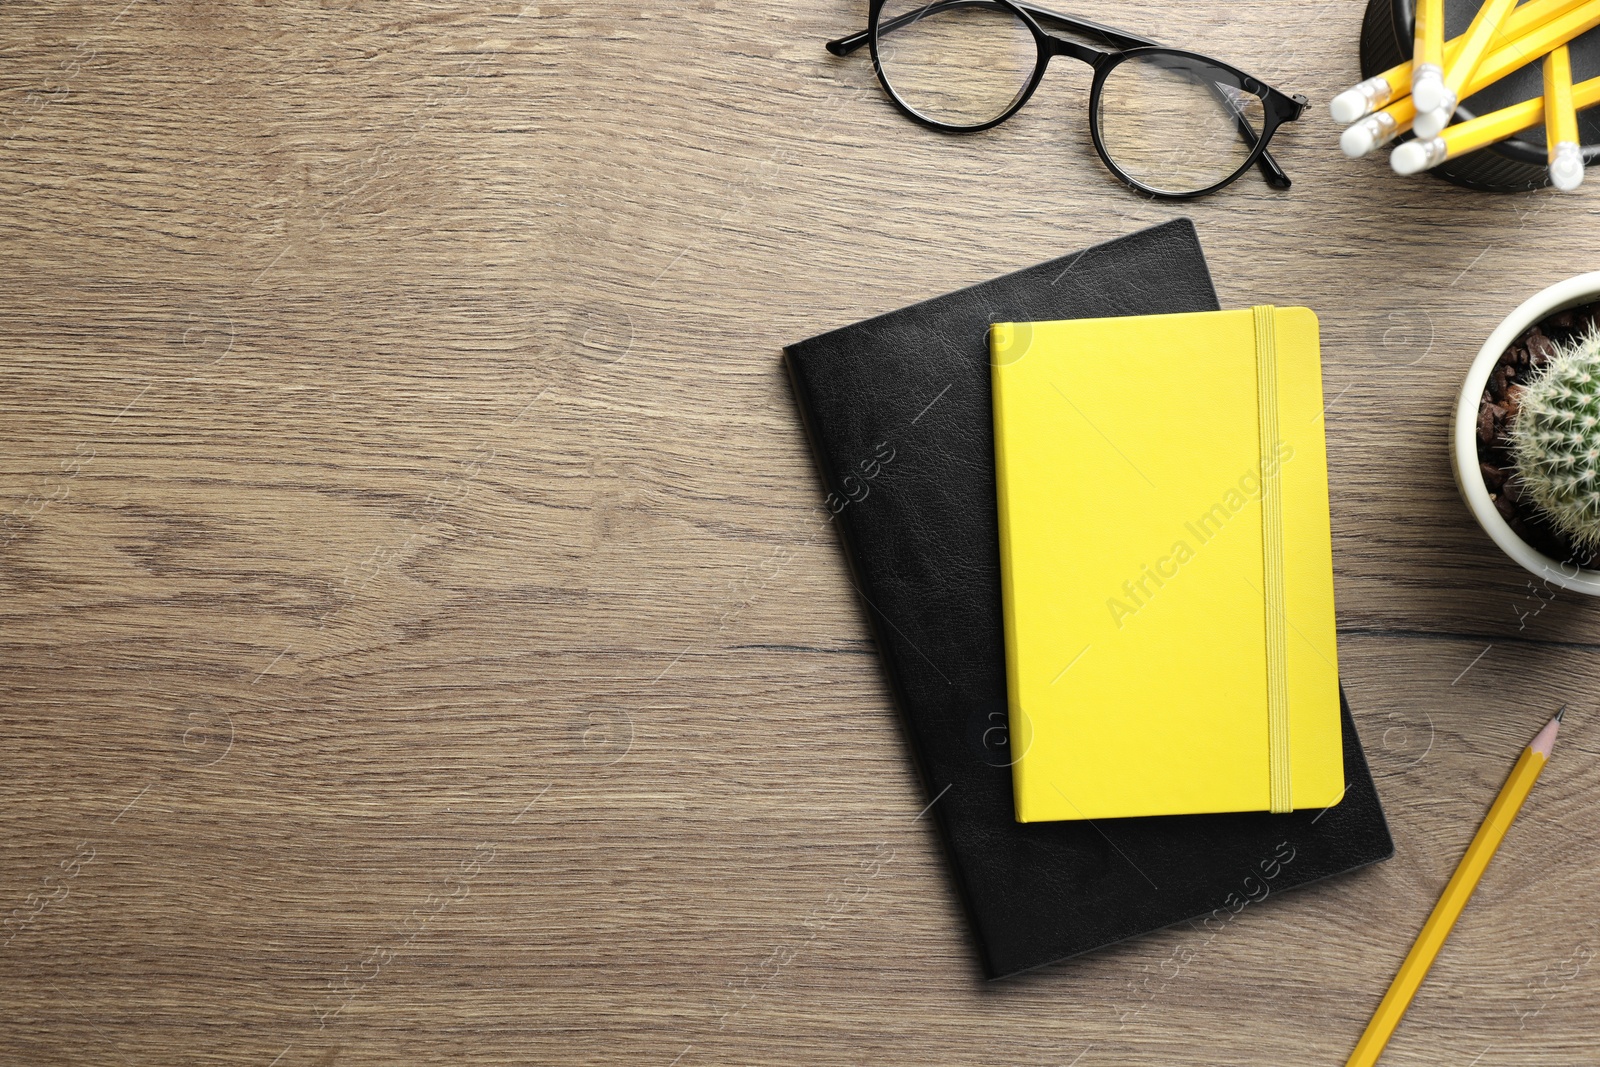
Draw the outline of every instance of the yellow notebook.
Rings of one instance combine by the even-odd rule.
[[[1264,306],[1240,311],[996,325],[990,334],[1008,683],[1016,817],[1022,822],[1327,807],[1339,802],[1344,787],[1326,462],[1317,319],[1308,308]]]

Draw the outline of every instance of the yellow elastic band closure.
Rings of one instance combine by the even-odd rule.
[[[1253,307],[1257,364],[1257,393],[1262,495],[1263,581],[1265,606],[1270,810],[1275,813],[1292,811],[1291,782],[1289,694],[1288,690],[1282,504],[1282,489],[1280,479],[1278,409],[1278,378],[1274,306],[1266,305]]]

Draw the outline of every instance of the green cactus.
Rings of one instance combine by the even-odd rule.
[[[1511,438],[1517,474],[1525,490],[1559,530],[1585,549],[1600,548],[1600,330],[1592,330],[1573,341],[1560,345],[1548,364],[1522,390]]]

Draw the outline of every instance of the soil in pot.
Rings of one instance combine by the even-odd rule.
[[[1477,431],[1477,447],[1481,474],[1496,508],[1515,533],[1530,546],[1555,560],[1589,569],[1600,568],[1600,550],[1592,551],[1577,547],[1544,516],[1531,498],[1523,493],[1512,454],[1510,438],[1523,387],[1554,355],[1556,344],[1570,341],[1600,325],[1600,301],[1555,313],[1526,330],[1511,343],[1495,365],[1480,403]]]

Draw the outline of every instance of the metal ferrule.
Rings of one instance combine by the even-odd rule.
[[[1383,108],[1393,99],[1394,89],[1388,81],[1381,76],[1375,76],[1359,83],[1351,89],[1366,100],[1365,111],[1369,114]]]
[[[1436,137],[1426,141],[1418,140],[1417,143],[1422,147],[1426,154],[1426,162],[1423,169],[1430,169],[1444,162],[1448,157],[1448,149],[1446,143],[1442,137]]]
[[[1385,111],[1379,111],[1374,114],[1362,120],[1361,125],[1370,133],[1374,148],[1381,146],[1396,137],[1400,132],[1399,125],[1393,115]]]

